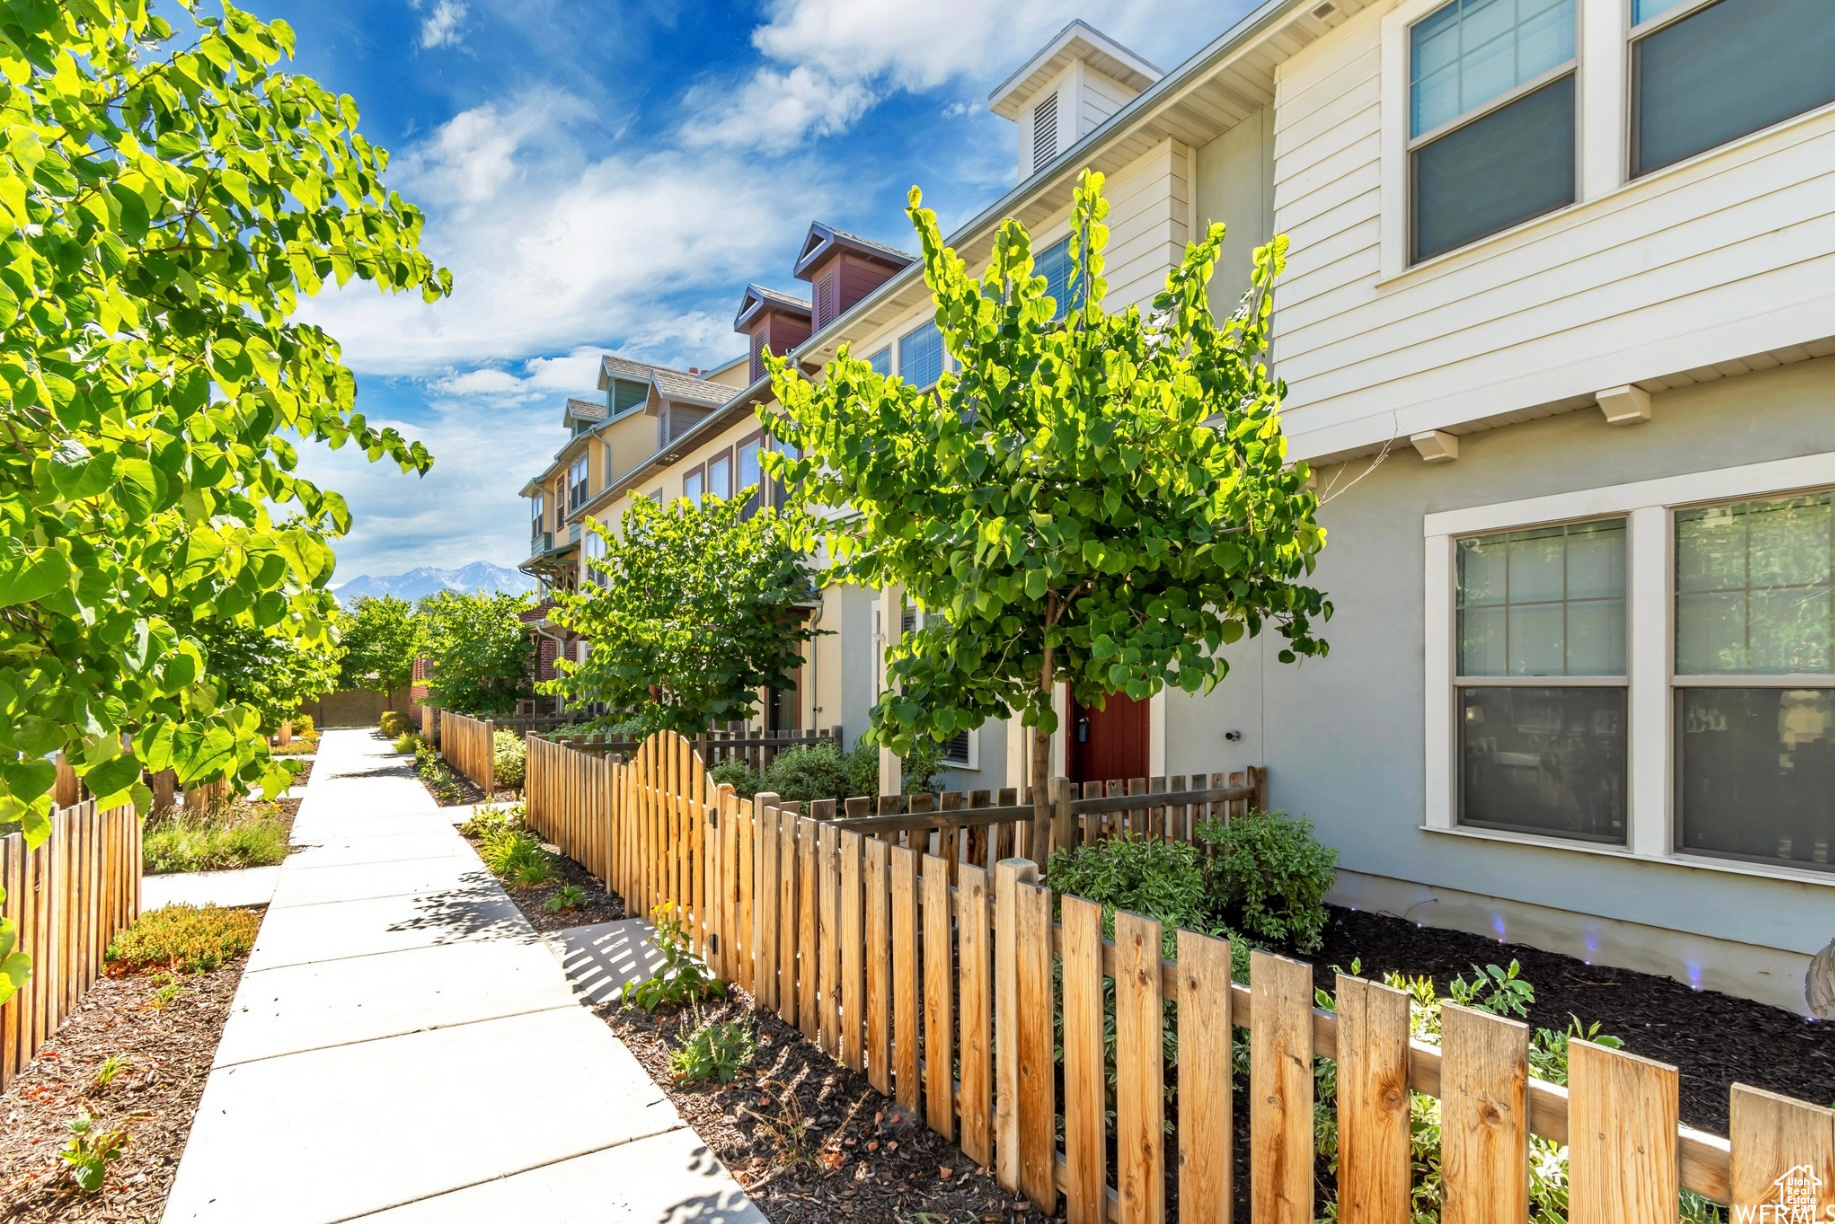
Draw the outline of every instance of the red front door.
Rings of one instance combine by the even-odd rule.
[[[1073,702],[1069,728],[1067,761],[1072,782],[1102,781],[1146,777],[1150,766],[1150,702],[1132,700],[1123,695],[1110,694],[1101,710],[1083,707]]]

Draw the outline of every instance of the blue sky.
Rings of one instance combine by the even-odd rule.
[[[559,407],[568,394],[593,395],[597,355],[608,351],[683,367],[715,365],[744,349],[730,325],[747,280],[801,291],[789,268],[808,223],[817,219],[909,248],[905,192],[917,183],[947,229],[994,201],[1016,179],[1014,129],[985,110],[986,93],[1073,17],[1080,17],[1170,70],[1250,8],[1248,0],[1014,0],[767,0],[759,4],[679,4],[617,0],[252,0],[260,16],[285,18],[299,35],[295,69],[357,99],[367,137],[393,151],[389,183],[427,212],[426,250],[455,273],[455,296],[432,306],[358,285],[311,301],[305,313],[336,335],[358,377],[360,410],[427,442],[437,462],[421,479],[365,464],[358,455],[307,448],[305,470],[348,496],[357,525],[340,547],[336,582],[423,565],[454,566],[481,559],[514,566],[527,550],[522,483],[543,468],[562,439]]]

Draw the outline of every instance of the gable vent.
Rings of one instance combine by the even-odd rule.
[[[1052,160],[1058,152],[1059,94],[1055,92],[1038,103],[1034,110],[1033,121],[1033,144],[1032,169],[1034,174]]]

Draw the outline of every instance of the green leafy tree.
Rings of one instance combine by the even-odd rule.
[[[1148,311],[1104,309],[1103,253],[1108,237],[1100,175],[1086,172],[1076,192],[1072,236],[1075,306],[1062,315],[1034,268],[1029,234],[1017,221],[1002,223],[984,276],[971,278],[914,189],[908,212],[920,237],[938,325],[958,369],[927,390],[881,375],[843,350],[813,385],[787,361],[770,360],[779,413],[760,412],[780,446],[765,462],[805,514],[807,541],[827,547],[830,579],[902,590],[931,616],[889,652],[887,691],[874,709],[875,732],[896,751],[1015,713],[1033,732],[1034,857],[1043,862],[1054,689],[1064,683],[1078,702],[1099,709],[1112,693],[1140,700],[1165,687],[1207,692],[1227,673],[1222,648],[1273,625],[1285,636],[1282,662],[1326,651],[1313,626],[1331,612],[1324,595],[1304,583],[1324,542],[1304,464],[1287,464],[1278,411],[1283,389],[1265,367],[1274,281],[1284,265],[1285,238],[1257,249],[1252,292],[1229,320],[1213,318],[1206,289],[1224,237],[1220,224],[1189,249]]]
[[[345,502],[296,474],[298,441],[348,445],[416,472],[431,465],[427,451],[355,413],[355,382],[330,335],[293,320],[301,295],[354,278],[438,298],[451,280],[418,251],[422,216],[383,185],[386,154],[361,137],[355,103],[276,67],[294,44],[286,24],[262,22],[226,3],[217,18],[182,9],[178,32],[143,0],[0,0],[0,412],[0,822],[18,820],[34,845],[48,834],[53,753],[63,750],[100,802],[147,801],[140,770],[175,768],[182,782],[227,777],[280,789],[289,775],[267,756],[255,709],[229,700],[177,613],[269,631],[288,623],[307,642],[323,635],[323,619],[304,593],[325,583],[334,563],[327,539],[349,528]],[[0,998],[14,989],[16,957],[6,956]],[[0,929],[0,956],[13,939]]]
[[[371,689],[389,693],[408,686],[412,680],[414,662],[422,648],[425,632],[425,621],[408,601],[387,595],[362,597],[341,619],[340,643],[344,651],[339,682],[344,689]]]
[[[226,700],[257,711],[259,733],[270,736],[305,703],[336,689],[342,648],[327,632],[309,636],[300,626],[305,617],[295,611],[277,625],[264,629],[233,620],[197,622],[183,628],[184,634],[204,648],[206,673],[222,685]],[[329,609],[320,608],[312,619],[322,626],[330,621]],[[318,599],[303,602],[329,605],[332,601],[329,592],[314,591]]]
[[[533,695],[533,669],[536,657],[531,631],[520,615],[532,606],[531,597],[500,592],[484,594],[444,592],[421,601],[421,612],[426,621],[425,649],[431,671],[429,687],[433,704],[468,715],[485,716],[513,713],[519,700]]]
[[[761,689],[794,687],[803,643],[815,635],[802,608],[814,596],[806,566],[784,525],[768,507],[747,518],[745,498],[710,498],[698,509],[683,498],[666,507],[640,497],[626,513],[617,534],[595,527],[606,539],[605,556],[588,562],[602,580],[558,595],[551,618],[593,643],[584,663],[560,661],[561,675],[542,687],[576,705],[602,703],[618,718],[635,711],[644,735],[665,729],[692,736],[720,723],[745,719],[755,711]]]

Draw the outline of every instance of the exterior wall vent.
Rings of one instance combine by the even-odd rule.
[[[1059,111],[1059,92],[1055,91],[1036,104],[1033,115],[1033,143],[1031,164],[1032,172],[1036,173],[1056,156],[1058,151]]]

